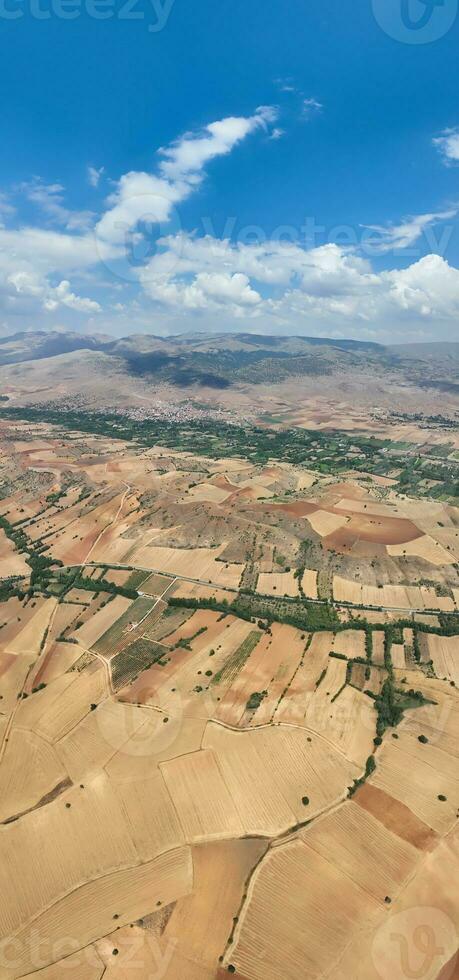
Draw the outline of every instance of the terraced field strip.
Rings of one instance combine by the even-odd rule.
[[[174,578],[154,573],[143,578],[139,585],[142,585],[142,593],[146,595],[158,596],[162,596],[169,586],[173,585]],[[138,588],[134,585],[129,579],[130,587]]]
[[[231,683],[245,663],[258,643],[262,635],[260,631],[256,630],[250,632],[239,648],[235,651],[221,670],[212,678],[212,685],[223,682]]]
[[[98,653],[105,655],[111,652],[115,646],[121,642],[126,631],[130,629],[138,628],[152,611],[158,600],[151,597],[140,596],[130,606],[94,644],[94,650]]]
[[[140,637],[119,653],[113,658],[110,664],[113,685],[116,691],[135,679],[142,672],[160,660],[167,652],[163,645],[153,642],[144,637]]]

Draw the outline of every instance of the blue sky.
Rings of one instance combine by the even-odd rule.
[[[30,328],[63,328],[111,333],[234,330],[340,336],[386,341],[458,339],[459,287],[459,109],[457,67],[459,22],[456,0],[359,0],[271,3],[161,0],[0,0],[1,153],[0,168],[0,328],[3,335]]]

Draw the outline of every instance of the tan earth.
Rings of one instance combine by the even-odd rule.
[[[419,936],[433,942],[425,980],[452,980],[458,931],[459,683],[457,543],[459,508],[452,502],[398,496],[396,477],[375,477],[350,468],[339,478],[274,459],[259,465],[243,459],[215,459],[32,423],[1,419],[0,451],[8,486],[0,511],[7,523],[0,535],[0,572],[8,566],[14,578],[1,575],[0,618],[0,975],[7,980],[124,980],[162,976],[167,980],[221,980],[233,972],[243,980],[402,980],[421,971]],[[328,409],[321,395],[277,405],[282,393],[265,390],[273,415],[318,429],[333,428],[339,415],[349,431],[381,433],[388,425],[343,397]],[[28,550],[17,552],[10,527],[20,520]],[[399,423],[398,438],[407,430],[422,435],[419,426]]]

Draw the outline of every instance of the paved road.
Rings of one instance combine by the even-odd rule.
[[[235,588],[216,584],[211,581],[178,574],[168,573],[160,569],[147,568],[140,566],[134,566],[111,562],[110,567],[128,570],[136,570],[148,572],[152,574],[159,574],[180,581],[184,581],[194,584],[208,586],[237,595],[240,594],[240,590]],[[333,604],[344,608],[355,609],[361,611],[371,611],[394,612],[402,614],[407,618],[412,617],[416,614],[428,614],[437,615],[442,610],[428,610],[422,608],[387,606],[364,606],[343,602],[334,602]],[[284,596],[275,596],[258,592],[253,594],[261,598],[278,599],[287,602],[295,603],[299,598]],[[68,565],[64,567],[92,567],[103,566],[104,562],[87,562],[74,565]],[[327,601],[305,597],[309,603],[320,605],[327,605]],[[444,615],[454,615],[451,612]],[[138,590],[140,595],[142,590]]]

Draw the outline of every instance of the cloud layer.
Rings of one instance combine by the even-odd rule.
[[[101,312],[101,305],[96,300],[78,296],[71,288],[69,280],[59,278],[64,273],[84,280],[90,270],[102,267],[102,274],[108,270],[122,279],[127,253],[142,235],[138,227],[170,222],[174,206],[188,197],[204,178],[204,166],[214,158],[226,154],[256,129],[269,133],[277,117],[276,108],[261,106],[251,117],[229,117],[212,123],[198,134],[187,134],[167,148],[162,148],[156,173],[129,172],[120,178],[106,202],[106,212],[96,221],[91,211],[72,211],[64,205],[64,187],[58,183],[45,185],[38,177],[17,187],[15,191],[37,209],[45,227],[25,226],[8,230],[1,221],[14,214],[14,208],[3,195],[0,199],[0,302],[6,315],[19,314],[26,316],[38,309],[49,314],[62,307],[81,313],[94,314]],[[227,288],[245,302],[252,292],[237,279]],[[105,169],[88,166],[87,171],[88,182],[96,189]],[[203,280],[202,289],[206,294],[223,287]]]
[[[342,323],[360,325],[362,331],[380,327],[390,319],[395,323],[454,318],[459,315],[459,272],[438,255],[428,255],[403,270],[394,269],[376,273],[369,262],[354,251],[330,244],[308,250],[300,246],[278,242],[253,245],[234,244],[209,237],[197,238],[184,234],[162,238],[157,255],[139,271],[139,278],[146,295],[174,312],[199,310],[214,314],[222,311],[236,318],[266,319],[273,324],[291,323],[297,330],[299,323],[327,322],[336,330]]]
[[[412,331],[420,336],[434,335],[437,325],[452,323],[459,315],[459,273],[442,255],[459,208],[456,204],[391,223],[365,225],[367,250],[357,244],[346,247],[332,242],[311,248],[299,242],[266,241],[249,244],[181,230],[178,206],[201,187],[211,161],[234,152],[243,141],[258,134],[266,137],[266,145],[283,135],[276,106],[260,106],[251,116],[231,116],[218,120],[161,148],[151,172],[129,171],[114,182],[101,214],[66,207],[64,186],[35,178],[14,188],[13,196],[0,195],[0,305],[6,329],[14,316],[24,325],[34,325],[38,317],[48,324],[59,310],[81,323],[103,320],[105,330],[111,322],[133,329],[163,322],[185,330],[192,319],[202,329],[244,322],[248,328],[271,331],[333,333],[397,338]],[[459,129],[450,129],[435,137],[434,144],[447,164],[459,162]],[[410,258],[416,245],[415,260],[400,269],[395,261],[383,270],[375,265],[378,256],[401,255]],[[87,181],[95,192],[106,175],[103,167],[87,166]],[[34,219],[18,227],[16,198],[27,204]],[[323,109],[317,99],[304,99],[303,113],[310,115]],[[429,248],[422,254],[421,244]]]

